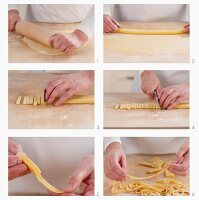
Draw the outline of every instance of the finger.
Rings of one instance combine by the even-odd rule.
[[[69,43],[68,42],[64,42],[60,47],[58,50],[62,52],[64,52],[69,45]]]
[[[64,82],[63,81],[62,79],[56,79],[56,80],[49,82],[46,88],[45,99],[48,101],[49,98],[54,89],[59,85],[60,85]]]
[[[18,154],[17,153],[22,151],[22,149],[21,145],[16,143],[15,141],[11,140],[9,140],[8,143],[8,150],[9,154],[14,155]]]
[[[8,179],[11,180],[15,179],[15,178],[23,176],[29,173],[30,173],[30,172],[26,165],[24,164],[19,164],[8,168]]]
[[[121,167],[126,171],[127,166],[126,161],[126,156],[124,155],[122,155],[121,163]]]
[[[51,36],[49,40],[50,44],[54,47],[55,43],[56,43],[62,39],[64,37],[60,34],[56,34],[52,36]]]
[[[105,22],[104,21],[105,25],[105,31],[106,33],[110,33],[113,32],[112,28]]]
[[[63,83],[64,84],[61,84],[54,88],[54,89],[50,95],[49,100],[48,98],[48,103],[50,103],[54,102],[54,101],[63,91],[67,91],[68,87],[67,89],[67,84]]]
[[[64,53],[67,54],[71,53],[75,47],[73,46],[75,45],[71,44],[65,49]]]
[[[172,167],[170,168],[176,171],[186,171],[189,167],[189,162],[187,161],[185,161],[181,164],[173,164],[169,167]]]
[[[174,102],[170,104],[167,108],[169,110],[176,108],[177,105],[183,101],[183,98],[182,97],[178,97]]]
[[[176,155],[175,163],[176,163],[180,162],[178,161],[181,160],[182,157],[188,152],[189,152],[189,146],[188,145],[184,145],[181,147],[180,148]]]
[[[162,107],[164,102],[168,95],[169,95],[174,92],[174,89],[170,88],[172,89],[167,89],[163,90],[163,92],[159,100],[160,102],[161,107]]]
[[[114,30],[110,25],[108,21],[106,19],[105,23],[106,27],[111,31],[109,32],[114,32]]]
[[[60,106],[61,105],[68,99],[74,95],[74,91],[69,90],[67,91],[66,92],[59,100],[55,102],[55,106]]]
[[[8,158],[8,165],[9,167],[22,163],[22,161],[18,156],[14,155],[9,155]]]
[[[123,169],[121,167],[117,160],[118,159],[112,159],[111,162],[111,167],[113,172],[115,172],[115,174],[116,174],[120,177],[122,178],[120,179],[124,179],[126,174],[125,173]]]
[[[83,195],[86,196],[94,196],[94,190],[92,191],[88,191]]]
[[[112,18],[112,22],[119,28],[121,28],[121,26],[116,20]]]
[[[169,105],[173,103],[179,96],[180,94],[178,92],[174,91],[174,92],[168,95],[165,100],[162,106],[162,107],[166,109]]]
[[[114,32],[118,30],[117,24],[116,26],[113,21],[111,19],[107,19],[107,23],[109,26],[110,27],[111,27]]]
[[[177,175],[182,176],[187,176],[189,172],[189,170],[183,171],[181,171],[170,169],[171,172]]]

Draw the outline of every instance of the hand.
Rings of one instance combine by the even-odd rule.
[[[189,144],[189,140],[187,140],[182,146],[178,152],[177,152],[175,160],[171,165],[169,169],[172,173],[182,176],[186,176],[189,172],[189,163],[190,153]]]
[[[157,95],[158,93],[158,97],[160,104],[160,106],[165,109],[174,109],[177,105],[185,100],[188,100],[189,98],[189,83],[185,83],[185,84],[174,85],[167,87],[163,89],[158,90]]]
[[[116,32],[120,27],[121,29],[121,25],[109,15],[104,15],[104,31],[105,33],[109,33]]]
[[[124,181],[126,178],[126,157],[124,152],[122,148],[120,143],[115,142],[113,143],[112,143],[107,147],[106,152],[104,163],[104,166],[105,176],[113,180],[122,181]]]
[[[186,32],[190,32],[190,24],[186,24],[188,25],[184,26]]]
[[[53,103],[58,96],[60,98],[55,102],[55,106],[58,106],[62,104],[69,98],[77,93],[84,91],[89,88],[93,87],[94,81],[94,72],[92,71],[82,71],[82,72],[71,74],[60,75],[57,79],[54,80],[49,82],[46,87],[45,91],[45,101],[46,99],[48,103]]]
[[[22,149],[21,145],[18,144],[11,140],[9,140],[8,145],[8,180],[12,180],[18,177],[24,176],[25,175],[29,173],[31,173],[30,172],[26,165],[22,163],[22,161],[16,154],[21,151],[22,151]]]
[[[84,196],[94,196],[94,156],[92,155],[88,155],[82,160],[70,176],[67,182],[67,186],[66,187],[63,194],[60,195],[62,196],[75,196],[79,195]],[[52,193],[50,194],[58,196],[57,195],[59,194]],[[78,193],[76,192],[79,188],[79,192]]]
[[[77,29],[71,33],[65,34],[57,34],[53,35],[50,39],[50,44],[51,44],[53,48],[58,49],[58,50],[67,54],[72,52],[75,49],[77,49],[83,46],[88,40],[88,39],[87,35],[83,32]]]
[[[15,26],[17,22],[21,20],[20,15],[19,17],[19,12],[20,11],[16,10],[12,9],[14,10],[9,10],[8,13],[8,31],[14,31],[15,30]]]
[[[157,90],[161,88],[160,82],[158,78],[154,72],[150,70],[146,70],[142,72],[141,77],[141,88],[143,92],[147,95],[148,95],[149,98],[152,99],[154,98],[154,91]]]

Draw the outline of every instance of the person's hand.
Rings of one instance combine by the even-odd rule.
[[[190,155],[189,140],[187,140],[182,146],[178,152],[177,152],[175,160],[171,165],[169,169],[172,173],[177,174],[175,175],[186,176],[189,172],[189,163]]]
[[[16,155],[18,152],[22,151],[22,146],[16,143],[12,140],[9,140],[8,143],[8,180],[12,180],[19,177],[23,176],[29,173],[30,173],[30,171],[25,164],[23,164],[21,159]]]
[[[58,49],[58,50],[67,54],[70,53],[75,49],[77,49],[83,46],[88,40],[88,39],[87,35],[83,32],[77,29],[71,33],[63,34],[56,34],[52,36],[51,36],[50,40],[50,44],[51,44],[53,48]]]
[[[122,181],[124,181],[126,178],[126,157],[124,152],[120,143],[114,142],[115,143],[111,143],[106,149],[106,152],[104,162],[104,166],[105,176],[113,180]]]
[[[152,99],[154,98],[154,91],[160,89],[161,87],[160,81],[159,80],[155,73],[156,72],[154,72],[150,70],[146,70],[142,72],[141,77],[141,88],[143,92],[147,95],[148,95],[149,98]]]
[[[67,182],[66,188],[64,189],[64,193],[60,194],[62,196],[94,196],[94,156],[92,155],[88,155],[83,159],[75,169],[68,179]],[[60,195],[51,192],[51,195]]]
[[[49,104],[54,102],[56,98],[60,97],[59,98],[55,103],[55,106],[58,106],[62,104],[69,98],[74,95],[78,93],[86,90],[92,87],[93,87],[94,81],[94,72],[92,71],[85,71],[78,73],[61,75],[56,79],[48,83],[45,90],[45,99]]]
[[[120,27],[121,29],[121,25],[109,15],[104,15],[103,20],[104,18],[104,31],[105,33],[109,33],[116,32]]]
[[[165,109],[174,109],[177,105],[185,100],[188,100],[189,98],[189,84],[187,83],[184,84],[174,85],[167,87],[163,89],[158,90],[157,95],[158,93],[158,97],[160,104],[160,106]]]
[[[185,30],[187,33],[190,32],[190,24],[186,24],[188,25],[184,26]]]
[[[19,15],[19,11],[17,10],[11,9],[13,10],[9,10],[8,13],[8,31],[14,31],[15,30],[15,26],[18,21],[20,21],[20,19],[21,19]]]

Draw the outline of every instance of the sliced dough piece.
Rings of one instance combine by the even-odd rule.
[[[40,168],[28,157],[27,156],[25,153],[21,152],[20,152],[18,153],[17,154],[17,155],[26,165],[34,175],[35,175],[39,182],[41,182],[46,188],[55,193],[59,194],[64,192],[64,191],[57,189],[49,183],[42,177]]]
[[[16,103],[16,105],[20,105],[22,98],[21,96],[18,96]]]
[[[118,31],[116,31],[116,33],[127,34],[145,35],[170,35],[183,34],[187,33],[184,28],[183,29],[173,30],[154,30],[138,29],[118,29]]]

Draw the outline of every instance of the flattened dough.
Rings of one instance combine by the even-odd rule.
[[[65,53],[61,52],[58,50],[54,48],[49,47],[38,42],[26,37],[24,37],[23,40],[32,50],[33,48],[33,50],[45,55],[55,55],[57,56],[62,55],[66,55]],[[58,33],[69,33],[73,31],[71,30],[66,30],[62,31],[58,30],[53,32]]]
[[[122,52],[128,53],[134,55],[156,55],[161,54],[159,55],[166,54],[188,54],[189,46],[188,34],[176,35],[138,35],[124,34],[115,33],[111,34],[105,34],[104,37],[104,48],[108,50]]]

